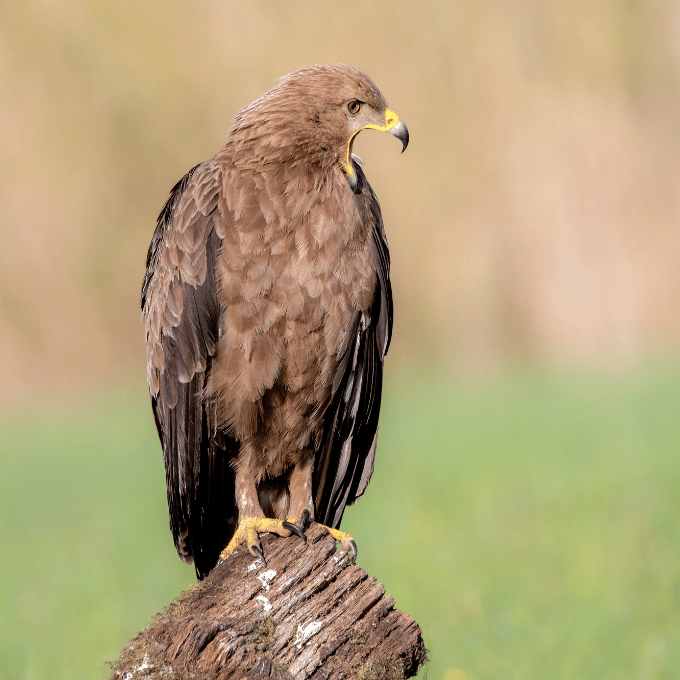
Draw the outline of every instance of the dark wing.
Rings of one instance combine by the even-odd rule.
[[[215,260],[223,236],[224,221],[219,208],[222,175],[218,166],[206,162],[192,169],[174,188],[160,215],[147,257],[147,269],[142,288],[142,308],[145,321],[148,378],[154,416],[163,451],[171,529],[177,551],[184,562],[194,561],[198,577],[203,578],[216,563],[219,553],[227,544],[235,529],[237,516],[234,493],[234,477],[229,461],[235,450],[235,443],[218,430],[214,404],[204,399],[204,389],[218,338],[220,313],[215,280]]]
[[[355,163],[361,194],[357,197],[362,203],[361,207],[364,222],[371,231],[373,263],[377,274],[377,288],[373,303],[368,313],[358,313],[354,316],[350,342],[342,357],[334,380],[332,401],[326,415],[323,434],[316,460],[314,478],[315,520],[336,528],[340,525],[345,506],[353,503],[365,493],[372,473],[376,447],[383,374],[383,360],[388,349],[392,330],[392,296],[389,274],[390,260],[379,203],[358,165]]]

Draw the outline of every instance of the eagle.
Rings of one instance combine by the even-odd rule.
[[[275,87],[237,112],[223,147],[213,158],[195,166],[174,186],[160,213],[147,256],[141,301],[146,340],[147,372],[152,408],[163,453],[171,530],[180,559],[193,564],[200,580],[241,544],[266,564],[258,534],[304,537],[311,520],[320,523],[356,559],[357,547],[351,535],[339,529],[345,507],[364,495],[373,471],[385,356],[390,343],[393,315],[389,256],[380,206],[352,149],[357,133],[366,128],[389,132],[407,146],[408,130],[369,77],[358,69],[343,64],[311,66],[282,77]]]

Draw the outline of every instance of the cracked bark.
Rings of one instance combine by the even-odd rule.
[[[245,678],[256,680],[267,678],[324,679],[354,678],[368,680],[408,678],[415,675],[427,658],[419,626],[412,618],[394,608],[394,599],[375,578],[371,577],[344,552],[336,552],[335,541],[323,530],[314,524],[307,532],[308,543],[296,538],[283,539],[266,535],[261,538],[268,564],[266,568],[241,546],[227,561],[216,567],[204,581],[187,590],[155,616],[153,623],[130,641],[113,665],[112,680],[133,680],[137,678],[166,678],[189,679]]]

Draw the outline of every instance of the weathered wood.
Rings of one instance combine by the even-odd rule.
[[[134,680],[138,678],[164,678],[191,679],[244,678],[317,679],[354,678],[368,680],[405,678],[414,676],[427,657],[419,626],[411,617],[395,609],[392,595],[385,596],[384,587],[351,560],[345,552],[336,552],[335,541],[322,529],[315,524],[307,531],[308,543],[296,537],[284,539],[268,535],[261,538],[267,562],[266,567],[241,547],[205,579],[183,593],[156,616],[152,625],[138,634],[122,651],[113,668],[112,680]]]

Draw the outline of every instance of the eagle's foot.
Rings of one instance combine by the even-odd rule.
[[[228,558],[235,550],[238,545],[245,543],[250,553],[261,560],[266,567],[266,560],[264,556],[258,534],[267,533],[273,533],[286,538],[293,533],[307,541],[302,528],[306,519],[304,512],[299,526],[293,522],[261,517],[246,517],[241,519],[235,532],[226,548],[219,554],[218,565]]]
[[[351,554],[350,564],[356,562],[358,552],[356,543],[351,534],[325,525],[320,524],[320,526],[326,530],[335,540],[340,542],[344,551]]]
[[[316,523],[322,528],[328,532],[336,541],[340,542],[344,551],[351,554],[351,562],[355,562],[357,555],[357,546],[351,534],[339,530],[322,524]],[[304,533],[312,522],[311,518],[312,516],[308,508],[304,508],[301,514],[301,519],[297,525],[294,518],[290,518],[282,523],[284,527],[292,531],[307,540]]]

